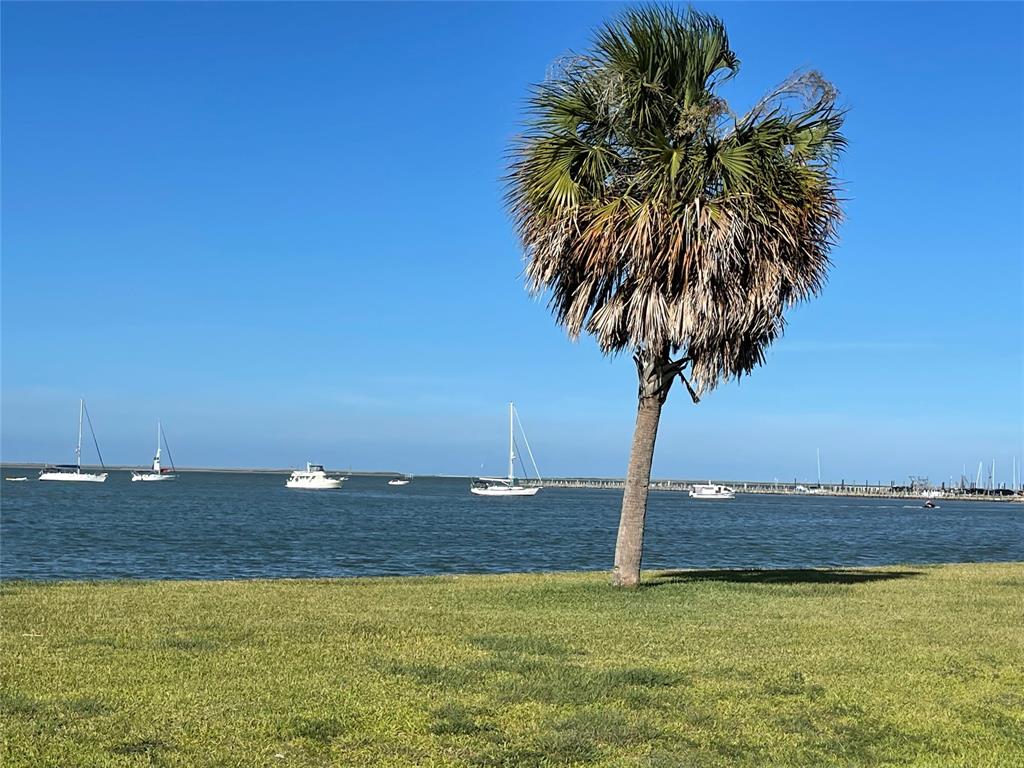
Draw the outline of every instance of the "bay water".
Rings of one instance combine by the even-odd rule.
[[[113,471],[105,484],[38,483],[35,471],[4,467],[4,475],[27,475],[28,482],[3,482],[0,500],[0,576],[4,579],[210,579],[365,576],[610,569],[622,491],[549,488],[530,498],[484,498],[470,495],[468,479],[417,477],[408,486],[388,486],[386,477],[351,477],[339,491],[303,491],[284,488],[286,475],[270,473],[183,473],[173,482],[131,483],[128,472]],[[923,509],[920,500],[739,494],[730,501],[696,501],[679,492],[652,492],[649,507],[644,568],[792,568],[1024,560],[1024,504],[939,500],[939,509]]]

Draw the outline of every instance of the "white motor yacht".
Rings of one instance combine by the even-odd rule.
[[[346,478],[341,476],[329,476],[322,465],[309,463],[307,461],[306,470],[294,470],[286,482],[286,488],[318,490],[339,489]]]
[[[401,486],[408,485],[411,481],[410,477],[402,476],[404,477],[394,478],[388,481],[388,486]]]
[[[705,484],[694,484],[689,493],[690,498],[707,500],[716,499],[731,499],[735,498],[735,490],[727,486],[708,482]]]

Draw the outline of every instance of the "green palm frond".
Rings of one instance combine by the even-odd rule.
[[[784,331],[784,311],[823,289],[841,212],[835,175],[836,162],[845,145],[835,89],[816,72],[800,74],[780,85],[744,116],[735,118],[715,89],[738,72],[739,64],[720,19],[708,15],[657,7],[631,10],[599,31],[591,53],[565,60],[550,79],[533,90],[525,132],[514,148],[509,180],[508,202],[526,253],[529,288],[548,295],[553,313],[572,337],[591,332],[605,351],[684,356],[699,391],[747,373],[763,362],[766,348]]]

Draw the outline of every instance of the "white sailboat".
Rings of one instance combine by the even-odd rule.
[[[134,482],[143,481],[147,482],[173,480],[177,477],[167,441],[159,420],[158,419],[157,430],[157,445],[155,454],[150,471],[133,471],[131,479]],[[167,449],[168,458],[171,464],[170,470],[166,469],[161,466],[161,438]]]
[[[533,465],[537,479],[535,485],[522,485],[518,483],[515,474],[516,445],[515,440],[515,425],[519,420],[514,404],[510,403],[509,465],[507,478],[481,477],[473,481],[470,488],[471,493],[482,496],[534,496],[542,489],[540,474],[527,440],[525,432],[520,421],[519,426],[529,456]]]
[[[81,451],[83,415],[88,422],[101,465],[105,469],[99,449],[94,430],[84,404],[84,399],[80,399],[80,412],[78,428],[78,439],[75,453],[76,459],[76,465],[58,465],[46,467],[40,471],[38,479],[42,481],[85,482],[105,482],[108,476],[106,472],[93,473],[89,472],[83,472],[81,466]]]

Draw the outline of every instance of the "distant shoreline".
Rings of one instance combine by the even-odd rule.
[[[1006,489],[996,492],[943,487],[928,489],[891,485],[871,485],[842,483],[802,484],[794,482],[719,479],[715,481],[730,485],[739,493],[798,496],[859,497],[915,499],[934,497],[970,501],[1024,501],[1021,492],[1014,493]],[[582,477],[557,476],[542,478],[546,487],[605,490],[621,490],[624,484],[623,477]],[[174,470],[179,473],[288,475],[297,468],[250,468],[178,467]],[[651,478],[650,491],[687,492],[692,485],[703,481],[660,478]],[[406,477],[408,473],[383,470],[358,470],[332,469],[331,472],[351,477],[389,478]],[[131,472],[147,468],[139,465],[108,465],[104,467],[82,464],[83,470]],[[29,463],[0,463],[0,473],[15,470],[38,470],[51,464],[33,462]],[[415,477],[471,480],[475,475],[433,474],[422,474]]]

